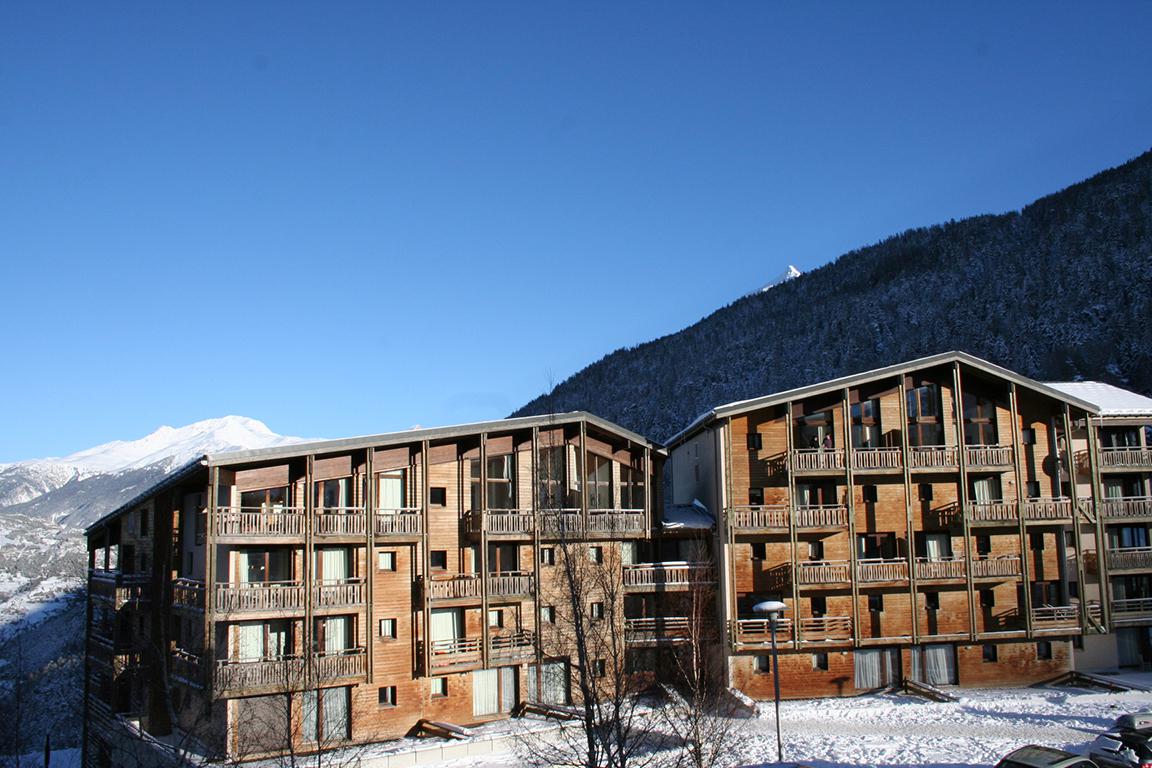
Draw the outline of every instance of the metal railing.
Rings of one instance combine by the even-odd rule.
[[[282,581],[278,582],[258,582],[235,584],[219,584],[215,585],[214,610],[221,612],[264,611],[287,611],[304,609],[304,584],[299,581]]]
[[[217,510],[214,520],[215,536],[232,537],[267,536],[271,537],[286,536],[299,537],[304,535],[304,527],[305,515],[302,509],[289,507],[269,509],[246,507],[222,507]]]

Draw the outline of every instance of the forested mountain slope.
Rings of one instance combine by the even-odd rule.
[[[1040,380],[1099,379],[1152,396],[1152,151],[1134,160],[1037,201],[1018,212],[981,216],[906,232],[842,256],[827,265],[761,293],[748,295],[677,333],[634,347],[613,352],[524,406],[514,416],[583,408],[658,440],[666,439],[710,407],[957,348]]]

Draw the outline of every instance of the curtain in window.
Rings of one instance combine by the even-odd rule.
[[[261,621],[237,624],[237,638],[238,648],[237,659],[243,661],[255,661],[263,658],[264,648],[264,634],[265,626]]]
[[[1104,494],[1107,499],[1118,499],[1124,497],[1124,484],[1122,480],[1110,479],[1104,479]]]
[[[622,564],[627,565],[635,564],[636,560],[636,542],[621,542],[621,560]]]
[[[503,667],[498,670],[500,678],[500,712],[509,712],[516,706],[517,692],[517,667]]]
[[[351,627],[351,618],[346,616],[329,617],[324,620],[324,643],[323,652],[330,654],[346,650],[349,645],[348,641]]]
[[[268,642],[267,652],[269,657],[276,658],[284,656],[288,654],[290,649],[289,642],[289,634],[290,626],[288,620],[278,620],[269,623],[267,626]]]
[[[378,483],[377,506],[382,511],[391,511],[400,509],[404,507],[404,479],[403,472],[391,472],[378,474]]]
[[[310,742],[318,741],[317,726],[318,717],[317,698],[317,693],[313,690],[308,690],[303,693],[302,702],[302,708],[303,740]]]
[[[555,661],[543,664],[540,669],[540,675],[542,679],[542,693],[538,697],[537,688],[537,665],[529,665],[527,669],[527,700],[559,705],[568,704],[568,680],[567,663],[563,661]]]
[[[865,690],[885,687],[892,684],[896,681],[899,667],[899,649],[876,649],[874,650],[858,650],[854,652],[855,670],[855,684],[856,688]]]
[[[973,481],[973,490],[974,500],[978,503],[986,503],[1000,500],[997,485],[995,478],[982,478]]]
[[[344,687],[325,689],[321,691],[322,713],[323,730],[325,738],[347,738],[349,733],[349,688]]]
[[[244,550],[241,550],[236,553],[238,564],[239,577],[240,583],[244,584],[251,583],[254,575],[252,571],[252,553]],[[261,552],[261,560],[264,556]]]
[[[323,580],[329,582],[346,580],[350,575],[348,550],[344,548],[327,548],[320,551],[321,566],[320,570]]]
[[[925,682],[932,685],[945,685],[954,684],[956,680],[955,655],[954,647],[949,644],[935,644],[923,646],[923,653],[925,664],[926,677]]]
[[[1139,666],[1143,663],[1140,648],[1139,628],[1117,628],[1116,633],[1119,666]]]
[[[455,639],[463,637],[463,619],[460,609],[433,609],[431,613],[431,637],[432,641]]]
[[[949,538],[946,534],[925,534],[925,555],[930,560],[942,560],[951,556],[951,550]]]
[[[477,670],[472,673],[473,691],[473,716],[479,716],[495,714],[499,711],[499,684],[498,669]]]

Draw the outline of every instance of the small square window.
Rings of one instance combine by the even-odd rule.
[[[394,618],[385,618],[379,620],[379,634],[381,638],[390,639],[395,639],[397,636],[397,620]]]
[[[429,487],[429,493],[430,503],[435,506],[447,506],[447,499],[446,488],[442,487]]]
[[[393,551],[378,551],[378,570],[387,571],[396,571],[396,553]]]
[[[761,560],[766,559],[766,542],[753,542],[751,545],[751,555],[752,559],[757,559]]]
[[[397,691],[396,686],[386,686],[378,689],[378,704],[383,707],[395,707],[397,704]]]
[[[540,550],[540,563],[543,565],[555,565],[555,549],[551,547],[545,547]]]
[[[980,605],[984,608],[990,608],[995,607],[995,592],[991,589],[980,589]]]
[[[752,432],[747,435],[747,446],[749,450],[761,450],[763,446],[762,434],[758,432]]]
[[[504,613],[502,609],[490,609],[488,612],[488,626],[491,628],[502,628],[504,625]]]
[[[1050,641],[1038,641],[1036,644],[1036,658],[1039,660],[1052,660],[1052,645]]]
[[[755,659],[755,670],[757,673],[766,674],[771,672],[771,656],[767,655],[758,655],[754,657]]]
[[[430,684],[430,694],[431,698],[444,698],[448,696],[448,679],[445,677],[436,677],[431,679]]]
[[[818,652],[812,654],[812,666],[813,670],[827,671],[829,669],[828,656],[827,652]]]
[[[928,483],[920,483],[918,491],[918,497],[920,501],[929,501],[933,500],[934,493],[932,484]]]
[[[601,546],[590,546],[588,552],[590,562],[598,564],[603,563],[604,558],[603,547]]]
[[[590,606],[590,615],[592,619],[597,620],[604,618],[604,602],[593,602]]]
[[[883,594],[870,594],[868,597],[868,611],[877,613],[883,612]]]
[[[925,606],[928,611],[938,611],[940,607],[940,596],[938,592],[924,592],[925,602]]]
[[[876,503],[878,499],[878,491],[876,485],[864,485],[862,489],[863,502],[868,503]]]
[[[434,550],[429,552],[430,567],[434,570],[447,570],[447,550]]]
[[[983,644],[982,651],[982,659],[984,662],[995,663],[998,659],[998,650],[996,645],[991,643]]]
[[[542,623],[555,624],[555,606],[549,605],[541,606],[541,619]]]
[[[1032,445],[1036,444],[1036,432],[1035,428],[1027,427],[1029,428],[1023,428],[1021,432],[1021,442],[1025,445]]]

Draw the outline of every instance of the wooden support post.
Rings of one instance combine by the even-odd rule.
[[[957,449],[957,464],[960,476],[959,489],[960,508],[964,523],[966,550],[976,544],[971,539],[971,529],[969,517],[969,509],[967,459],[963,429],[962,392],[959,363],[955,361],[952,366],[953,407],[952,419]],[[968,568],[968,602],[970,626],[970,641],[976,642],[978,634],[976,618],[976,605],[977,597],[971,573],[971,561],[969,557]]]

